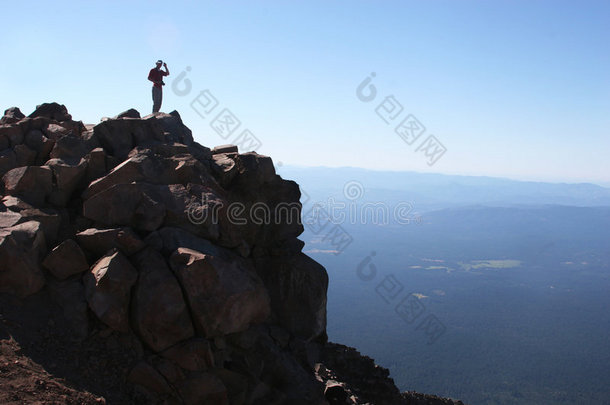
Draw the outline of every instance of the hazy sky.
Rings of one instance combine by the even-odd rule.
[[[383,169],[499,176],[521,179],[610,183],[610,1],[451,1],[306,1],[194,2],[37,1],[5,2],[0,20],[0,31],[3,42],[0,75],[1,109],[18,105],[26,115],[42,102],[56,101],[66,105],[74,118],[93,123],[132,107],[147,115],[152,105],[148,71],[160,57],[167,62],[171,73],[164,90],[163,112],[177,109],[200,143],[210,147],[248,136],[258,151],[284,164],[314,166],[351,166]],[[376,97],[367,103],[358,99],[356,88],[372,73]],[[229,113],[241,122],[240,126],[219,126]],[[430,134],[447,150],[443,155],[431,146]],[[425,127],[425,132],[415,130],[412,115]],[[182,71],[191,84],[174,82]],[[394,130],[401,127],[409,145]],[[210,125],[219,116],[216,132]],[[364,86],[364,96],[370,95],[370,87]]]

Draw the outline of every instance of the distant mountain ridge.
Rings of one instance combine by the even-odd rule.
[[[399,200],[410,199],[421,209],[429,210],[476,204],[498,206],[554,204],[577,206],[610,206],[610,188],[590,183],[555,183],[524,181],[482,176],[468,176],[410,172],[380,171],[350,167],[331,168],[327,167],[302,167],[286,165],[277,169],[280,174],[297,181],[306,192],[311,192],[315,198],[324,198],[328,195],[341,195],[343,185],[349,182],[359,182],[365,191],[362,200],[369,198],[390,202]]]

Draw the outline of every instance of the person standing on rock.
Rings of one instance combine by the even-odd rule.
[[[148,77],[149,81],[153,82],[152,92],[153,106],[152,112],[154,113],[159,112],[162,102],[162,94],[163,92],[162,87],[165,83],[163,81],[163,77],[170,74],[166,63],[159,59],[156,63],[156,67],[150,70]],[[162,64],[166,71],[161,70]]]

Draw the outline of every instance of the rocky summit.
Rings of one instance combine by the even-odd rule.
[[[0,121],[0,170],[2,193],[0,212],[0,403],[113,404],[451,404],[460,402],[412,392],[400,393],[386,370],[352,348],[329,342],[326,335],[326,296],[329,278],[324,268],[302,252],[299,185],[276,174],[271,158],[252,152],[240,153],[235,146],[226,145],[210,149],[197,143],[177,112],[142,116],[133,109],[90,126],[74,120],[63,105],[46,102],[27,117],[16,107],[8,109]]]

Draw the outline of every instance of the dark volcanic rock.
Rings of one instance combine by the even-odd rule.
[[[54,276],[61,280],[65,279],[73,275],[82,273],[90,268],[83,252],[79,245],[73,239],[67,239],[59,245],[54,248],[47,256],[42,263],[44,267],[48,269]]]
[[[17,167],[17,159],[14,149],[7,149],[0,152],[0,175],[4,176],[6,172]]]
[[[83,138],[70,134],[58,136],[54,141],[53,147],[48,155],[52,159],[59,159],[76,164],[84,157],[86,156],[89,151],[90,147]]]
[[[250,324],[264,322],[270,314],[269,298],[262,282],[255,272],[253,267],[245,260],[236,255],[228,260],[186,248],[180,248],[175,251],[170,260],[171,266],[181,284],[189,303],[197,330],[204,336],[208,337],[219,336],[246,330]]]
[[[37,155],[36,151],[31,149],[27,146],[23,144],[19,144],[21,145],[16,145],[13,149],[15,153],[16,157],[17,166],[27,166],[35,164]]]
[[[86,199],[117,184],[128,184],[134,182],[145,182],[153,184],[175,184],[202,183],[214,183],[203,164],[189,155],[180,155],[168,157],[163,157],[152,155],[146,149],[140,153],[136,153],[117,166],[105,176],[92,182],[81,196]]]
[[[136,281],[138,275],[135,269],[124,255],[117,251],[111,251],[94,264],[84,278],[86,297],[90,307],[99,319],[115,330],[127,332],[129,328],[129,309],[131,288]]]
[[[85,175],[87,168],[87,162],[82,158],[77,165],[67,163],[60,159],[52,159],[46,162],[46,165],[51,168],[55,181],[51,192],[48,198],[50,203],[57,206],[66,206],[71,199],[74,192],[79,186]]]
[[[206,339],[196,338],[181,342],[173,346],[161,353],[162,356],[173,361],[183,369],[191,371],[203,371],[214,367],[214,359],[212,349],[210,343]]]
[[[25,297],[39,291],[46,282],[40,266],[40,259],[46,252],[45,238],[39,222],[30,221],[0,230],[0,292],[11,293],[20,297]]]
[[[328,286],[328,275],[322,266],[304,254],[300,253],[294,256],[286,257],[262,257],[255,260],[258,272],[270,293],[273,312],[282,326],[294,334],[305,339],[313,339],[325,333],[326,323],[326,294]]]
[[[26,117],[25,116],[18,107],[12,107],[5,110],[4,115],[0,120],[0,125],[8,124],[12,124]]]
[[[159,113],[148,116],[144,119],[149,120],[154,120],[159,124],[165,134],[166,141],[175,142],[187,145],[191,145],[193,141],[192,133],[190,129],[184,125],[178,112],[174,110],[168,114],[163,113]]]
[[[146,246],[136,233],[130,228],[118,228],[102,229],[90,228],[76,234],[77,241],[84,249],[97,259],[111,249],[116,248],[126,255],[129,256],[137,252]]]
[[[326,312],[328,276],[324,268],[302,252],[300,186],[277,175],[271,158],[252,152],[240,153],[236,145],[224,145],[211,149],[198,144],[176,111],[145,116],[132,109],[92,126],[73,120],[64,105],[46,102],[26,118],[17,108],[8,109],[0,120],[0,173],[3,182],[0,210],[0,386],[0,398],[7,403],[209,404],[213,405],[452,404],[460,402],[410,392],[400,394],[386,370],[352,348],[326,342]],[[20,362],[32,352],[41,363],[35,379],[29,373],[36,368],[33,360],[22,366]],[[84,395],[72,397],[73,387],[78,388]],[[5,313],[18,314],[6,323]],[[103,396],[92,401],[90,391]],[[32,384],[22,384],[25,374]],[[50,379],[53,372],[63,379]]]
[[[54,102],[50,103],[44,103],[37,106],[35,111],[28,116],[30,118],[40,117],[44,117],[52,119],[58,121],[64,121],[71,120],[71,116],[68,112],[66,107],[57,103]]]
[[[86,178],[88,183],[99,178],[103,176],[107,173],[106,162],[107,157],[105,152],[103,148],[99,147],[90,151],[85,157],[87,164]]]
[[[83,212],[84,216],[107,226],[126,226],[145,231],[152,231],[160,227],[165,218],[166,207],[162,200],[172,199],[172,195],[167,186],[158,186],[142,183],[131,183],[129,184],[116,184],[86,200],[83,205]]]
[[[35,221],[40,224],[40,228],[44,234],[47,247],[54,245],[58,235],[62,220],[59,213],[55,210],[51,208],[43,208],[39,209],[35,208],[28,208],[18,211],[22,218],[21,223],[31,221]]]
[[[116,119],[125,118],[135,118],[139,119],[141,118],[140,113],[136,110],[132,108],[129,109],[119,114],[115,117]]]
[[[151,249],[147,249],[137,254],[134,263],[139,273],[138,280],[134,290],[132,307],[133,325],[143,341],[155,352],[161,351],[181,341],[192,337],[194,333],[192,322],[180,286],[167,265],[163,257],[157,252]]]
[[[17,125],[0,125],[0,141],[3,148],[14,147],[23,143],[24,139],[24,132],[22,127]]]
[[[233,153],[237,154],[238,152],[238,147],[235,145],[226,144],[228,145],[220,145],[215,147],[211,150],[212,155],[221,154]]]
[[[2,179],[4,183],[6,193],[14,196],[18,196],[25,201],[37,206],[42,206],[45,202],[46,196],[50,194],[52,189],[52,170],[47,166],[26,166],[13,169],[7,172]]]

